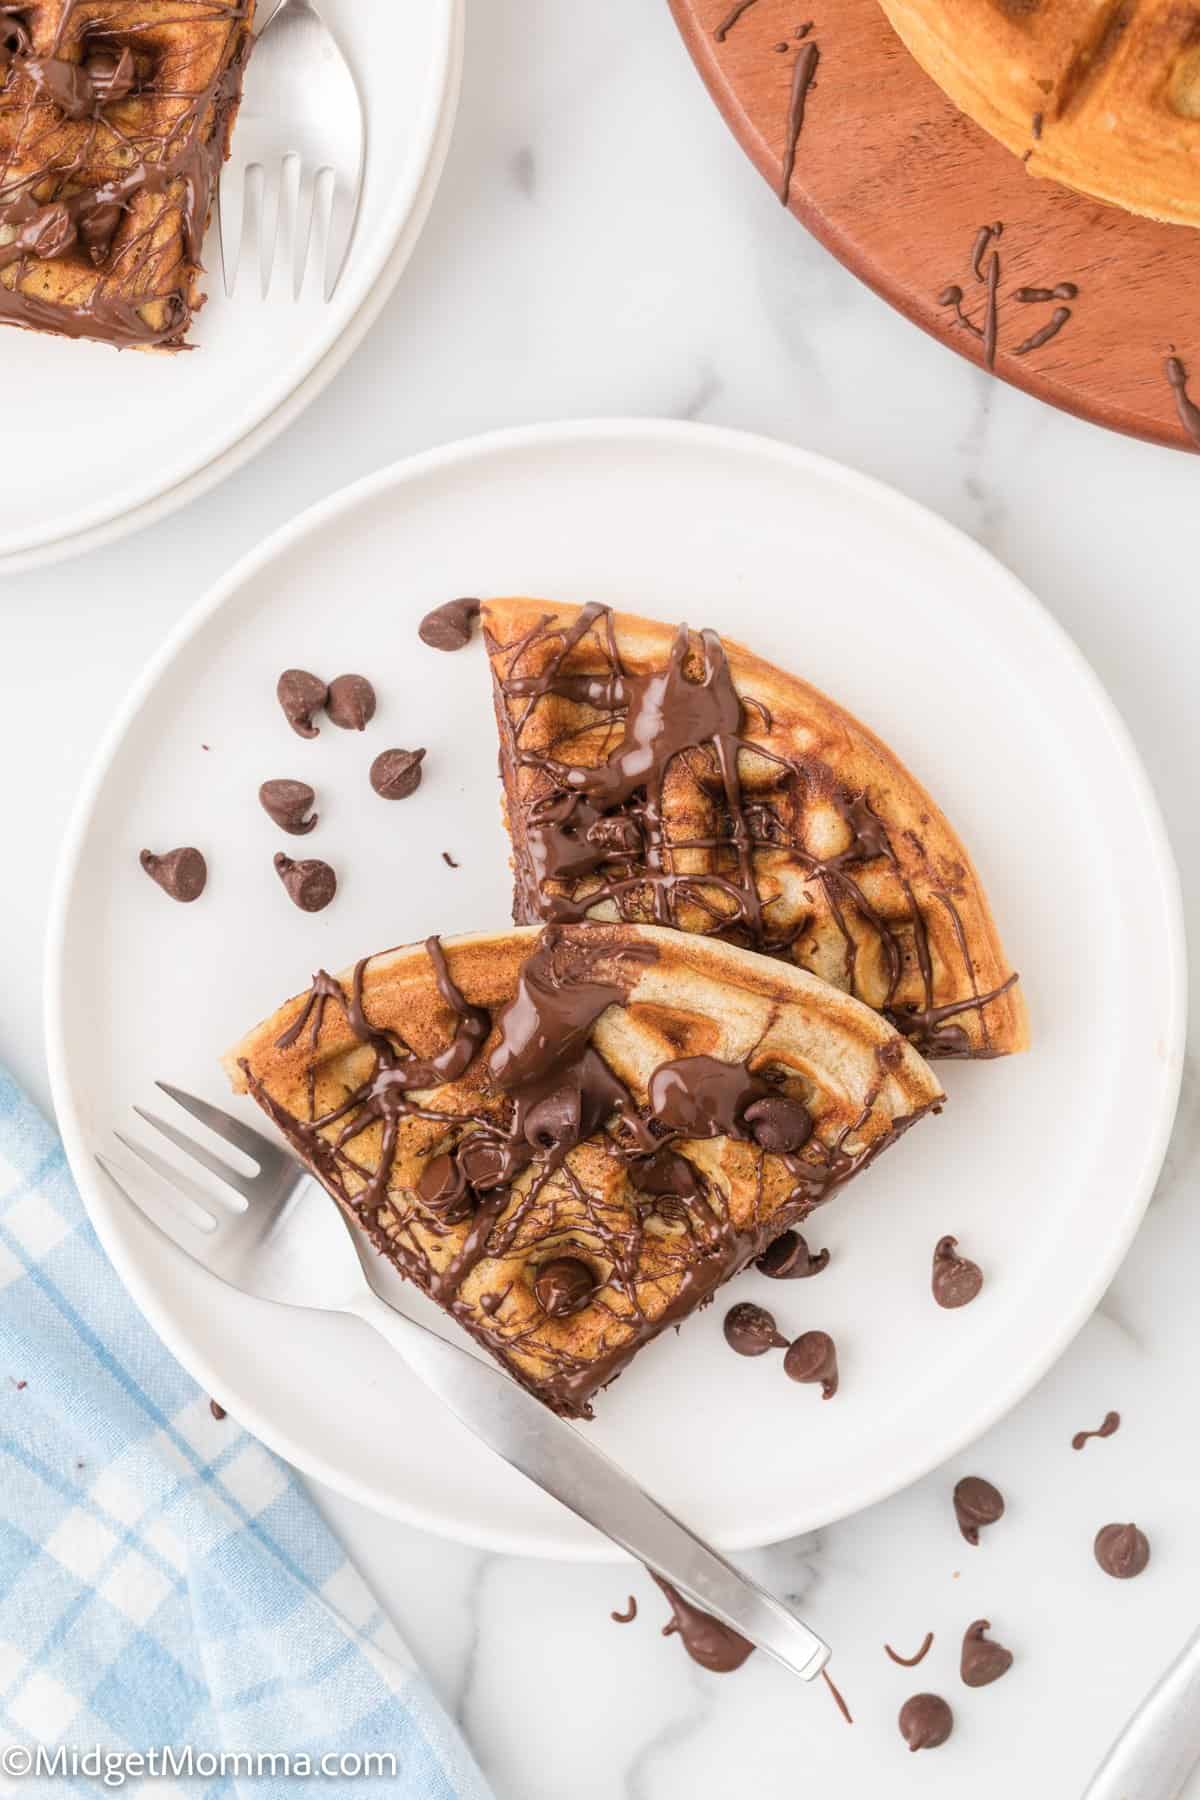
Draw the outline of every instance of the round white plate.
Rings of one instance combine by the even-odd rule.
[[[480,1544],[525,1554],[604,1558],[611,1548],[473,1443],[357,1321],[280,1311],[224,1290],[153,1237],[99,1176],[91,1157],[159,1076],[223,1100],[217,1054],[311,976],[393,943],[504,923],[510,898],[487,670],[480,644],[452,657],[422,647],[414,628],[427,607],[460,593],[541,593],[717,627],[829,690],[878,731],[933,790],[971,847],[1029,999],[1035,1050],[1005,1062],[940,1066],[950,1100],[811,1222],[810,1241],[834,1252],[827,1272],[802,1285],[744,1275],[708,1310],[645,1351],[598,1403],[594,1439],[715,1542],[737,1549],[815,1528],[890,1494],[962,1448],[1027,1391],[1089,1315],[1130,1242],[1158,1172],[1175,1106],[1184,1032],[1184,953],[1177,880],[1153,795],[1119,719],[1078,652],[1022,586],[971,541],[911,503],[851,471],[768,441],[703,427],[653,422],[595,422],[498,434],[410,460],[346,491],[294,522],[239,566],[175,633],[127,701],[96,761],[66,842],[49,936],[48,1035],[57,1115],[95,1226],[138,1303],[178,1358],[246,1425],[301,1468],[387,1513]],[[720,1320],[733,1296],[766,1301],[789,1334],[820,1326],[837,1338],[843,1378],[835,1402],[787,1382],[777,1359],[741,1360],[724,1346]],[[314,743],[293,736],[272,698],[276,675],[287,665],[366,672],[379,686],[380,712],[363,737],[325,726]],[[210,857],[210,889],[194,907],[174,906],[138,869],[137,850],[193,842]],[[322,820],[301,851],[273,829],[255,800],[260,780],[286,774],[313,783]],[[931,1250],[950,1231],[987,1271],[982,1298],[957,1314],[937,1309],[928,1291]],[[341,883],[334,905],[313,918],[290,906],[270,865],[278,846],[331,860]],[[377,800],[365,775],[380,748],[428,746],[424,785],[401,805]]]
[[[196,349],[173,357],[115,352],[108,346],[0,331],[0,358],[5,374],[6,418],[23,450],[7,474],[0,518],[0,575],[88,547],[153,519],[220,478],[281,429],[326,385],[364,334],[393,287],[419,235],[448,146],[461,69],[463,0],[416,0],[404,6],[364,7],[355,0],[325,0],[324,10],[361,83],[369,140],[362,203],[352,252],[332,303],[325,305],[312,278],[298,303],[282,297],[277,284],[269,301],[260,301],[255,283],[243,279],[233,300],[224,295],[215,226],[206,240],[207,300],[189,336]]]

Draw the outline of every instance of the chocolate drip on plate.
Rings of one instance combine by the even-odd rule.
[[[906,1657],[898,1653],[888,1644],[884,1645],[885,1653],[893,1663],[906,1668],[916,1667],[923,1661],[934,1643],[934,1633],[929,1630],[916,1653],[910,1657]]]
[[[1165,369],[1168,382],[1172,389],[1177,412],[1181,425],[1194,442],[1200,448],[1200,407],[1191,398],[1188,392],[1186,367],[1177,356],[1171,356],[1166,360]]]
[[[1100,1427],[1096,1429],[1077,1432],[1072,1439],[1072,1448],[1077,1451],[1081,1450],[1090,1438],[1105,1439],[1112,1436],[1119,1429],[1121,1422],[1120,1414],[1110,1410],[1105,1416]]]
[[[808,94],[816,74],[820,53],[816,41],[806,40],[800,48],[794,65],[788,109],[785,141],[778,197],[785,206],[788,201],[799,141],[803,129]]]
[[[614,1610],[610,1613],[610,1619],[619,1624],[627,1624],[632,1622],[636,1619],[638,1611],[638,1604],[635,1596],[629,1595],[625,1612]]]
[[[665,1636],[678,1635],[688,1655],[703,1667],[715,1673],[731,1672],[741,1666],[753,1652],[755,1646],[731,1628],[686,1600],[673,1586],[651,1570],[650,1575],[667,1598],[673,1614],[661,1634]]]

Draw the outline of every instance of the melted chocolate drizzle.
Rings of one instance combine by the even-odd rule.
[[[816,74],[820,53],[817,43],[810,39],[803,42],[794,62],[778,197],[785,206],[788,202],[800,136],[803,129],[808,95]]]
[[[666,1597],[671,1607],[672,1617],[662,1629],[662,1636],[678,1635],[687,1655],[713,1673],[731,1672],[744,1664],[756,1647],[730,1627],[688,1601],[668,1582],[651,1570],[652,1578]]]
[[[1172,389],[1177,412],[1181,425],[1196,444],[1200,448],[1200,407],[1190,397],[1188,392],[1186,367],[1177,356],[1172,355],[1166,360],[1165,369],[1168,382]]]
[[[982,324],[975,323],[963,310],[963,289],[955,283],[945,287],[938,296],[938,304],[953,309],[957,323],[981,341],[984,364],[990,370],[994,369],[999,336],[999,282],[1001,270],[1000,256],[994,245],[1003,233],[1003,223],[997,222],[979,227],[973,243],[970,258],[971,277],[985,287],[985,310]],[[1025,338],[1011,353],[1017,356],[1024,356],[1050,342],[1068,322],[1072,316],[1070,307],[1058,306],[1044,325]],[[1078,286],[1070,282],[1061,282],[1052,287],[1022,285],[1011,296],[1017,303],[1026,304],[1077,298]],[[1035,136],[1040,133],[1040,115],[1035,115]]]

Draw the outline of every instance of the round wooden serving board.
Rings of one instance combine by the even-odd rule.
[[[1177,448],[1200,450],[1200,415],[1185,429],[1165,367],[1173,354],[1192,372],[1191,397],[1200,402],[1200,231],[1139,218],[1028,175],[1019,159],[958,112],[904,48],[875,0],[752,0],[720,38],[734,0],[669,0],[678,25],[705,82],[741,144],[777,192],[781,187],[798,57],[817,64],[807,93],[788,196],[790,208],[846,266],[910,319],[979,364],[985,361],[985,344],[939,298],[951,285],[962,289],[961,311],[979,329],[987,322],[988,290],[971,265],[980,228],[999,222],[1004,228],[976,260],[984,277],[993,248],[999,259],[995,301],[995,373],[1058,407],[1110,428]],[[1064,297],[1026,304],[1013,298],[1019,288],[1050,288],[1074,283],[1069,317],[1051,339],[1018,355],[1017,349],[1049,323]]]

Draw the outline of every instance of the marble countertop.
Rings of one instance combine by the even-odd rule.
[[[365,472],[427,445],[507,423],[605,413],[697,418],[771,433],[867,470],[957,522],[1023,577],[1077,641],[1124,712],[1162,799],[1188,897],[1199,891],[1200,627],[1194,560],[1200,463],[1091,429],[985,377],[904,322],[850,277],[780,209],[710,106],[662,5],[639,0],[474,0],[460,123],[432,217],[398,293],[345,372],[286,435],[226,485],[134,540],[2,584],[0,614],[6,676],[0,739],[6,773],[0,919],[0,1055],[44,1104],[39,952],[57,844],[84,765],[117,699],[175,620],[236,557],[291,514]],[[757,1656],[734,1676],[711,1677],[658,1635],[664,1604],[640,1571],[509,1561],[388,1524],[328,1494],[320,1497],[464,1728],[503,1800],[792,1798],[802,1787],[834,1800],[931,1795],[1072,1800],[1116,1728],[1200,1617],[1200,1450],[1182,1407],[1200,1384],[1200,1335],[1193,1326],[1200,1087],[1192,1054],[1171,1155],[1143,1231],[1098,1313],[1038,1391],[961,1460],[864,1516],[759,1554],[753,1565],[835,1645],[834,1671],[856,1720],[848,1728],[820,1684],[804,1690]],[[946,1693],[957,1711],[954,1738],[935,1755],[909,1756],[895,1726],[899,1704],[922,1687]],[[973,1550],[956,1535],[949,1494],[962,1473],[986,1474],[1007,1494],[1007,1517]],[[1134,1517],[1152,1538],[1153,1562],[1137,1582],[1107,1581],[1091,1559],[1097,1526]],[[1017,1659],[995,1687],[971,1693],[956,1674],[962,1630],[983,1615]],[[1069,1438],[1115,1407],[1123,1416],[1120,1434],[1073,1454]],[[911,1652],[931,1628],[937,1641],[919,1672],[893,1667],[881,1645]],[[797,642],[820,627],[821,595],[796,592]],[[633,1590],[643,1611],[631,1627],[608,1621]],[[1013,1181],[1038,1180],[1018,1158]]]

